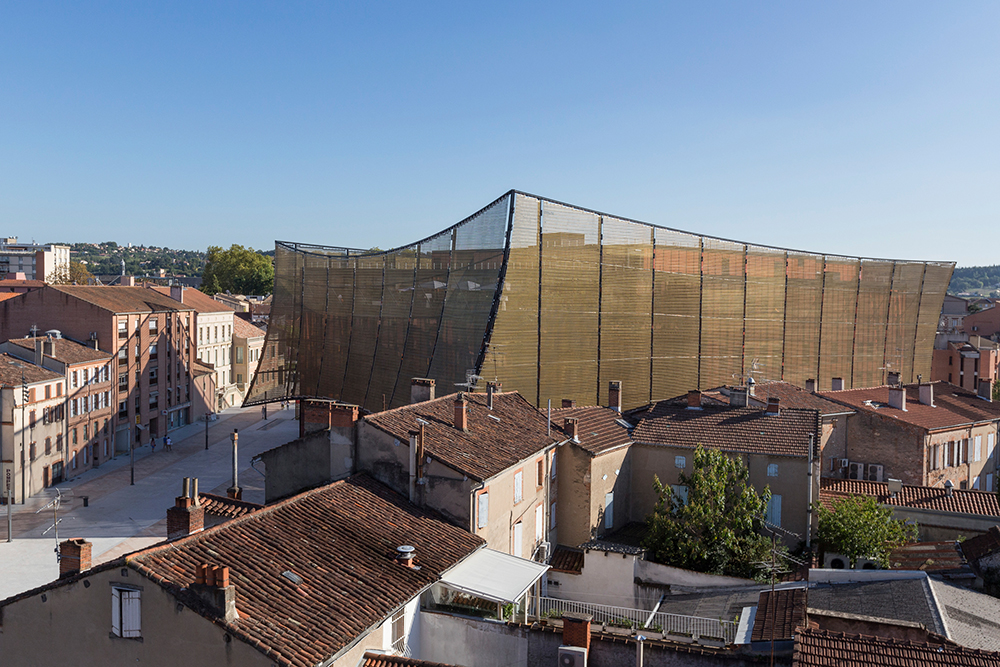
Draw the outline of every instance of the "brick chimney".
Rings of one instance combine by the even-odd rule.
[[[91,569],[92,549],[92,544],[81,538],[73,538],[60,543],[59,578],[66,578]]]
[[[236,605],[235,585],[230,583],[230,568],[216,565],[202,564],[196,567],[193,585],[188,588],[209,605],[228,623],[232,623],[238,620]]]
[[[494,395],[499,392],[502,386],[500,382],[487,382],[487,406],[489,410],[493,410],[494,404]]]
[[[933,387],[933,383],[921,383],[918,385],[919,397],[919,402],[924,405],[927,405],[931,407],[934,407]]]
[[[575,400],[563,398],[561,402],[561,408],[575,408],[576,404]]]
[[[123,276],[120,281],[120,285],[134,287],[135,285],[135,280],[134,276]]]
[[[467,402],[462,392],[458,393],[454,402],[454,427],[459,430],[468,431]]]
[[[331,404],[330,427],[347,428],[353,427],[358,420],[358,415],[359,407],[356,405]]]
[[[907,411],[906,403],[907,399],[906,394],[906,388],[891,386],[888,390],[888,402],[891,407],[898,409],[902,411]]]
[[[993,384],[991,380],[987,378],[980,378],[978,385],[978,396],[988,401],[992,402],[992,386]]]
[[[204,530],[204,507],[200,504],[197,488],[197,479],[185,477],[182,484],[182,494],[175,498],[175,506],[167,509],[167,532],[169,541]]]
[[[748,404],[748,391],[746,387],[736,387],[731,390],[729,398],[730,405],[734,407],[746,407]]]
[[[832,378],[831,385],[832,390],[836,391],[840,391],[844,389],[844,382],[843,378],[837,377]]]
[[[410,403],[413,404],[427,401],[435,399],[435,380],[430,378],[411,378],[411,394]]]
[[[780,409],[779,407],[780,399],[776,397],[769,397],[767,402],[767,406],[765,410],[765,413],[770,416],[780,416]]]
[[[814,393],[816,389],[816,379],[807,379],[805,382],[805,390],[810,393]]]
[[[621,384],[621,381],[609,381],[608,398],[609,408],[621,413],[622,409]]]
[[[690,390],[687,395],[687,407],[690,409],[701,409],[701,392],[698,390]]]
[[[171,298],[184,304],[184,293],[185,289],[183,285],[170,285],[170,298]]]
[[[590,628],[593,616],[588,614],[575,613],[571,612],[564,612],[562,615],[563,627],[563,644],[566,645],[580,647],[585,649],[589,652],[591,635]]]
[[[573,442],[579,443],[578,430],[578,424],[579,420],[576,418],[565,418],[564,423],[564,427],[563,429],[565,432]]]

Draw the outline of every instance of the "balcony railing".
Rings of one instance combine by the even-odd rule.
[[[591,603],[544,597],[540,597],[537,613],[542,616],[559,617],[566,612],[591,614],[596,623],[604,623],[608,625],[636,629],[644,629],[682,637],[690,637],[696,641],[701,638],[713,641],[722,641],[729,645],[735,640],[738,624],[732,621],[674,614]],[[534,600],[530,601],[534,608]]]
[[[390,649],[393,655],[400,656],[408,658],[411,657],[411,652],[406,642],[406,637],[402,636],[392,642]]]

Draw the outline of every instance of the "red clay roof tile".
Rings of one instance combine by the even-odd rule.
[[[554,426],[562,426],[565,418],[575,418],[579,420],[578,427],[578,446],[590,453],[596,455],[632,442],[626,427],[619,423],[621,416],[618,412],[610,408],[595,406],[589,407],[561,408],[552,410]],[[543,409],[542,414],[546,414]]]
[[[774,641],[791,640],[796,629],[805,624],[806,600],[806,588],[795,588],[773,591],[761,591],[759,601],[751,636],[751,642],[772,641],[772,631]]]
[[[933,382],[934,407],[918,402],[919,390],[916,384],[904,385],[907,395],[906,412],[889,406],[889,387],[885,386],[837,391],[820,392],[820,396],[866,412],[874,413],[931,431],[947,429],[972,423],[1000,420],[1000,402],[992,402],[979,398],[976,394],[945,382]]]
[[[887,505],[946,512],[992,516],[1000,516],[1000,503],[995,493],[975,490],[953,489],[950,498],[943,487],[933,487],[904,485],[895,498],[890,495],[886,483],[869,481],[828,478],[821,478],[820,501],[829,508],[837,499],[853,495],[870,496]]]
[[[65,285],[53,286],[49,285],[45,289],[55,290],[115,313],[137,313],[189,311],[194,309],[153,290],[142,287],[116,286],[81,286]]]
[[[1000,653],[969,649],[950,645],[941,637],[941,643],[917,642],[821,630],[801,630],[796,637],[792,663],[794,667],[1000,667]]]
[[[361,667],[456,667],[456,666],[404,657],[372,653],[368,652],[364,654],[364,661]]]
[[[804,389],[790,383],[781,381],[764,381],[756,384],[755,394],[749,398],[752,405],[765,408],[769,397],[779,398],[781,408],[790,408],[813,409],[817,410],[824,416],[853,412],[853,410],[835,402],[828,400],[817,394],[808,392]],[[703,392],[703,396],[708,393],[712,398],[729,403],[732,387],[727,386]]]
[[[52,339],[53,353],[52,357],[67,364],[74,364],[108,360],[113,356],[109,353],[63,338]],[[46,337],[10,339],[10,343],[34,352],[36,340],[50,340]]]

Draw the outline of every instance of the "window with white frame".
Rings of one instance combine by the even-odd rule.
[[[544,512],[543,505],[537,505],[535,511],[535,539],[536,543],[541,541],[544,536]]]
[[[675,467],[679,469],[684,469],[686,466],[686,457],[678,455],[679,456],[675,456]]]
[[[767,468],[767,477],[778,477],[778,464],[769,464]]]
[[[478,495],[477,510],[477,528],[480,529],[486,527],[488,521],[489,493],[484,491]]]
[[[518,470],[514,476],[514,486],[513,499],[515,504],[521,502],[523,499],[523,470]]]
[[[112,634],[119,637],[128,638],[136,638],[141,637],[141,609],[140,602],[141,591],[134,589],[112,585]]]

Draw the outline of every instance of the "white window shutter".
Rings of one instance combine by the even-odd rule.
[[[974,443],[974,461],[978,462],[981,460],[982,448],[982,436],[975,436]]]
[[[995,442],[995,434],[991,433],[987,435],[987,458],[991,458],[994,454]]]
[[[688,491],[688,487],[683,485],[671,485],[672,490],[675,495],[679,497],[682,501],[683,505],[687,505]]]
[[[614,522],[614,493],[606,493],[605,498],[604,529],[609,529],[613,528]]]
[[[519,522],[514,525],[513,540],[513,556],[522,557],[523,548],[522,544],[523,532],[523,522]]]
[[[521,501],[523,497],[523,471],[519,471],[515,473],[514,480],[514,502],[517,503]]]
[[[140,592],[136,590],[121,590],[122,602],[122,621],[123,637],[141,637],[141,621]]]
[[[541,541],[544,536],[544,511],[542,505],[537,505],[535,512],[535,538],[536,542]]]
[[[772,495],[767,507],[767,513],[765,520],[770,524],[780,527],[781,525],[781,495]]]
[[[121,590],[116,588],[112,588],[112,632],[117,636],[122,636],[121,621]]]
[[[489,494],[484,492],[480,494],[478,499],[477,528],[483,528],[487,525],[488,519]]]

